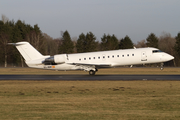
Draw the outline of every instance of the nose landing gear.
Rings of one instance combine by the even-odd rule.
[[[164,63],[161,63],[160,71],[161,70],[165,69],[164,68]]]

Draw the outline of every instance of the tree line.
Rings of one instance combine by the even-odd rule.
[[[131,39],[127,34],[124,38],[118,39],[115,35],[105,34],[102,36],[101,41],[97,41],[95,35],[91,32],[85,33],[87,34],[82,33],[77,37],[79,38],[72,38],[67,30],[61,33],[61,37],[59,38],[55,38],[55,39],[51,37],[47,34],[42,32],[37,24],[33,26],[19,20],[15,22],[13,20],[9,20],[6,16],[2,15],[2,20],[0,20],[0,66],[3,67],[9,67],[20,66],[24,67],[25,66],[24,61],[22,57],[19,53],[14,46],[6,45],[9,43],[14,43],[22,41],[26,41],[33,45],[38,51],[44,55],[52,55],[65,53],[69,54],[70,53],[78,53],[89,52],[109,50],[126,49],[132,48],[135,47],[139,48],[142,47],[153,47],[161,49],[161,50],[170,54],[174,56],[175,58],[174,60],[167,63],[166,64],[166,65],[171,66],[180,66],[179,57],[180,59],[180,33],[178,33],[176,37],[170,37],[172,36],[168,33],[164,33],[159,37],[157,37],[154,33],[150,33],[146,39],[140,41],[135,44],[134,44]]]

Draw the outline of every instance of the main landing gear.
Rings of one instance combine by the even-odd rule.
[[[96,71],[92,70],[90,70],[89,73],[89,75],[95,75]]]
[[[90,70],[89,73],[89,75],[95,75],[95,74],[98,70],[97,68],[94,72],[94,70]]]

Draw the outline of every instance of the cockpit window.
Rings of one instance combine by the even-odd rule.
[[[160,50],[154,50],[151,52],[156,53],[163,52]]]

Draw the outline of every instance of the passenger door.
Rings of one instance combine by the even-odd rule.
[[[147,56],[145,51],[144,50],[141,54],[141,61],[147,61]]]

